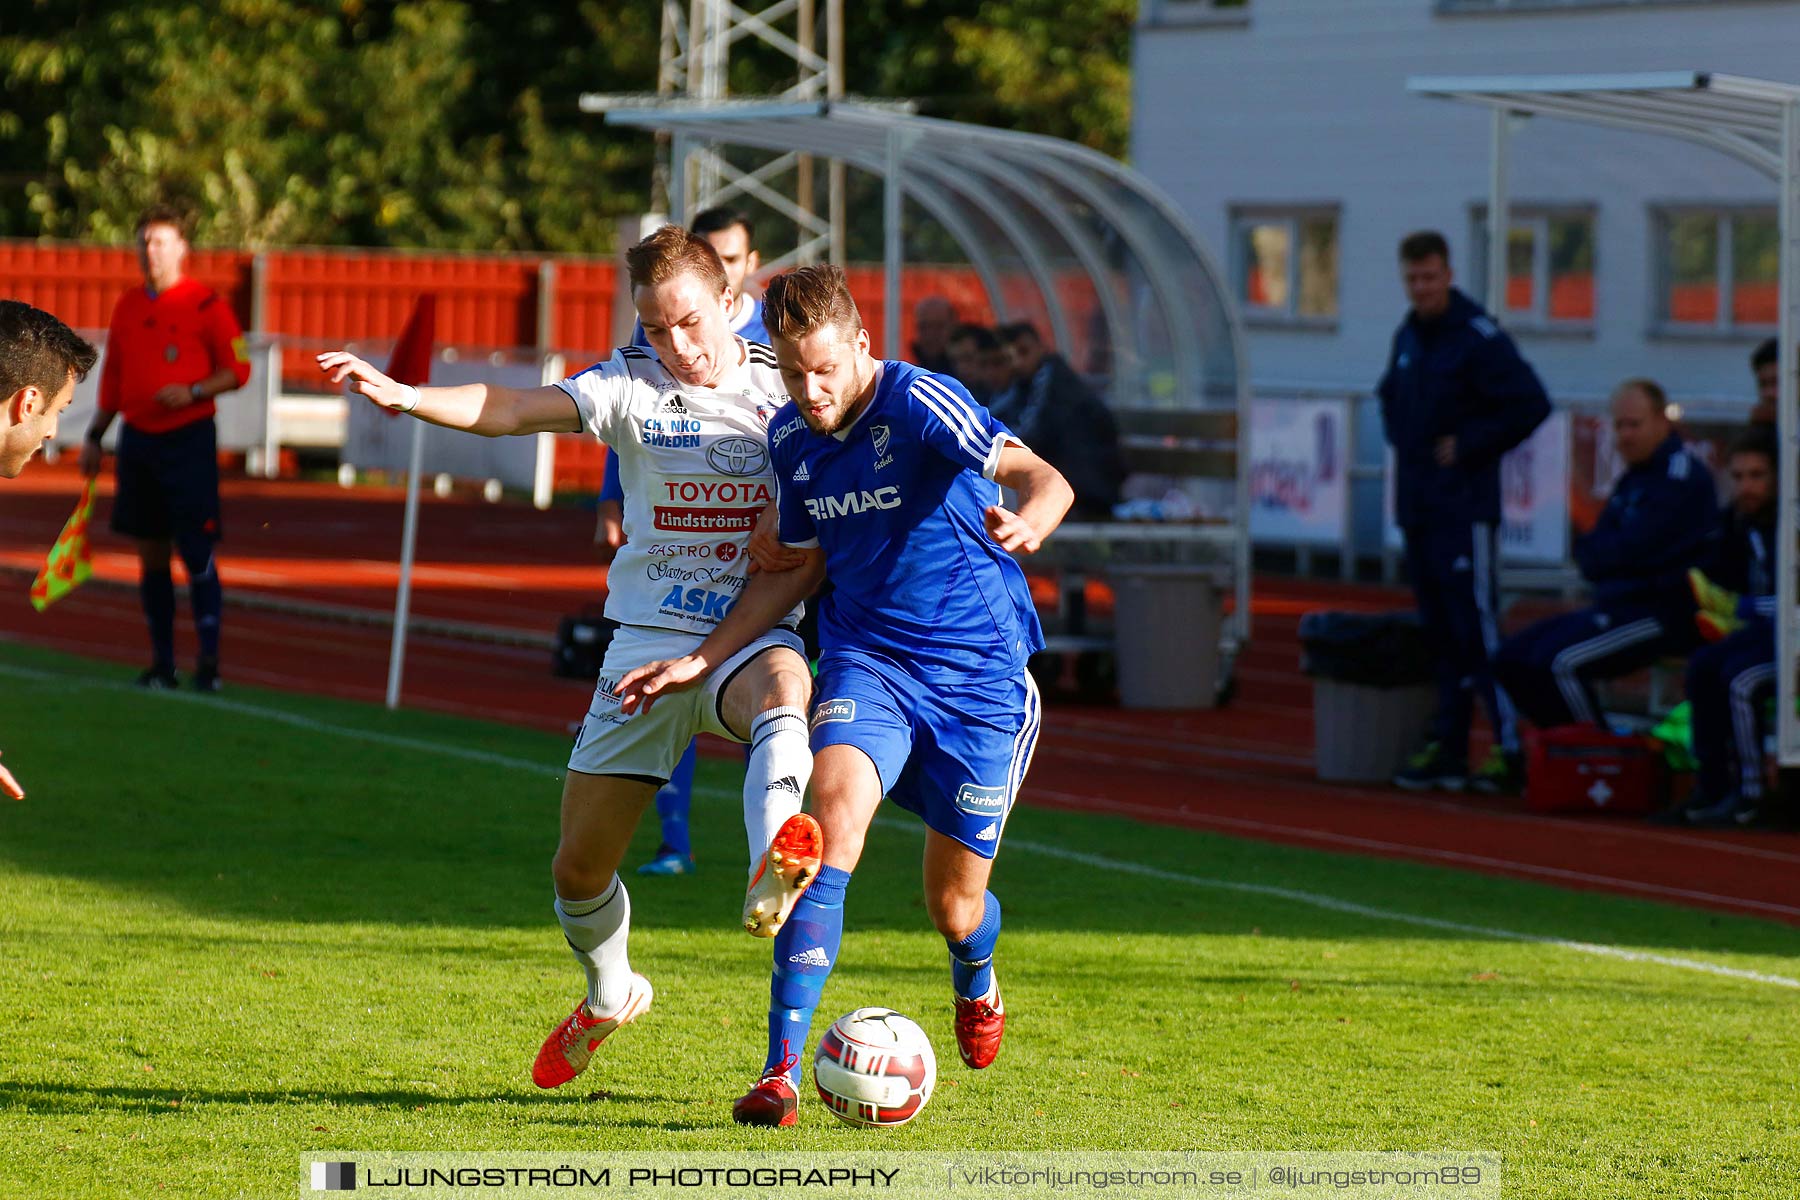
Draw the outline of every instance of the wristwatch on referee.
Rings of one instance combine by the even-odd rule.
[[[198,403],[208,399],[207,395],[202,391],[200,382],[191,383],[188,389],[191,401]]]

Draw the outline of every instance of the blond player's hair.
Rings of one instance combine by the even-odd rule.
[[[841,268],[830,264],[802,267],[779,275],[770,281],[764,293],[764,324],[770,336],[794,342],[825,326],[834,326],[848,339],[864,328],[862,319],[849,290],[845,273]]]
[[[631,287],[654,287],[682,273],[693,274],[715,293],[723,293],[728,286],[728,279],[718,254],[707,240],[678,225],[666,224],[627,250],[625,255]]]

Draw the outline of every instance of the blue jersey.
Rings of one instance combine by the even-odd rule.
[[[951,377],[931,374],[910,363],[882,362],[874,398],[852,426],[833,435],[814,434],[791,401],[772,418],[768,435],[777,487],[781,537],[789,546],[822,547],[833,591],[820,605],[821,650],[852,649],[888,657],[914,677],[937,682],[1018,676],[1029,656],[1043,647],[1042,633],[1022,569],[987,535],[983,513],[1001,497],[992,477],[1009,433]]]

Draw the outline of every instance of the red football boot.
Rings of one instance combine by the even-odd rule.
[[[626,1001],[617,1012],[603,1018],[590,1015],[584,1001],[578,1003],[572,1013],[549,1036],[542,1045],[533,1066],[532,1077],[535,1085],[546,1089],[558,1087],[574,1078],[587,1068],[595,1051],[608,1036],[647,1011],[653,998],[653,988],[644,976],[633,973],[631,990]]]
[[[955,997],[955,1031],[959,1052],[964,1063],[972,1069],[981,1069],[990,1065],[998,1055],[1005,1025],[1005,1012],[996,981],[986,997],[971,1000]]]

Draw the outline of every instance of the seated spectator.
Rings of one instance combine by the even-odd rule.
[[[1677,822],[1712,828],[1752,824],[1760,814],[1764,788],[1763,758],[1764,706],[1775,687],[1775,653],[1776,441],[1765,429],[1753,428],[1732,445],[1726,461],[1734,492],[1723,514],[1721,539],[1708,570],[1690,572],[1699,635],[1708,642],[1690,655],[1686,679],[1698,776],[1694,797],[1673,816]]]
[[[1006,326],[1000,333],[1011,357],[1020,400],[1015,418],[1007,423],[1032,450],[1056,467],[1074,489],[1073,520],[1108,520],[1119,499],[1125,473],[1117,425],[1111,411],[1062,357],[1050,351],[1029,322]]]
[[[920,300],[914,310],[914,337],[910,361],[934,373],[955,375],[948,347],[951,331],[956,327],[958,319],[954,308],[945,297],[933,295]]]
[[[1780,381],[1778,361],[1779,350],[1777,338],[1771,337],[1759,344],[1752,354],[1750,361],[1756,388],[1756,400],[1749,417],[1750,424],[1766,426],[1772,433],[1777,422]]]
[[[1574,552],[1579,569],[1592,586],[1594,603],[1587,608],[1543,620],[1503,641],[1495,660],[1495,674],[1518,708],[1540,728],[1599,722],[1602,713],[1592,689],[1594,681],[1630,673],[1669,655],[1686,654],[1697,642],[1693,603],[1685,573],[1714,553],[1719,520],[1712,472],[1685,448],[1668,415],[1666,394],[1653,380],[1633,379],[1618,386],[1611,400],[1615,447],[1626,466],[1591,532],[1576,541]]]
[[[1020,377],[1014,368],[1014,361],[1006,345],[1007,340],[1017,330],[1030,328],[1028,323],[1000,325],[995,331],[995,346],[981,354],[980,369],[983,380],[990,393],[988,408],[995,418],[1015,430],[1025,403],[1027,380]]]
[[[952,366],[950,373],[967,388],[977,402],[987,406],[992,394],[987,384],[983,364],[983,356],[1001,351],[1001,345],[993,330],[974,324],[962,324],[955,328],[949,339],[948,351]]]

